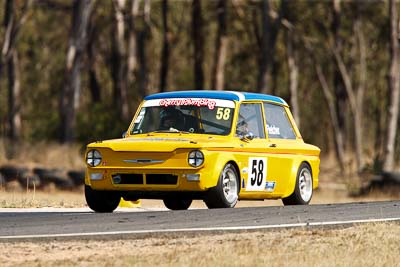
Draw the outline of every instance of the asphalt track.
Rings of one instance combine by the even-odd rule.
[[[85,209],[0,209],[0,241],[8,241],[46,239],[83,238],[88,239],[109,237],[107,238],[133,237],[143,235],[163,233],[170,233],[207,232],[242,231],[299,227],[339,226],[370,222],[384,222],[395,221],[400,223],[400,201],[383,201],[381,202],[369,202],[299,206],[259,207],[252,207],[228,209],[194,209],[183,211],[153,210],[137,208],[133,209],[120,209],[113,213],[105,214],[95,213]]]

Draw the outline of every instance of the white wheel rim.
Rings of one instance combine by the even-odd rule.
[[[223,172],[222,176],[223,180],[222,179],[223,187],[223,191],[226,199],[229,203],[233,203],[237,200],[238,196],[237,194],[238,188],[237,179],[236,175],[233,170],[228,167],[226,167]]]
[[[299,191],[302,199],[306,202],[310,201],[310,200],[312,196],[312,177],[310,172],[307,168],[303,168],[300,173],[299,180]]]

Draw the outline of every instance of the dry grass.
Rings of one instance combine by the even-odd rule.
[[[71,191],[60,191],[51,189],[47,191],[36,191],[32,190],[22,191],[12,191],[8,192],[4,190],[0,190],[0,208],[32,208],[51,207],[70,208],[85,207],[86,205],[83,190]]]
[[[28,143],[10,144],[12,143],[7,142],[0,138],[0,165],[12,165],[30,168],[38,167],[55,168],[68,170],[75,169],[81,170],[85,167],[82,153],[83,149],[82,145],[75,144],[71,145],[61,145],[56,143],[42,142],[32,144]],[[13,155],[11,159],[9,157]]]
[[[5,266],[140,266],[364,266],[398,266],[399,260],[400,243],[397,239],[400,235],[400,225],[393,223],[359,225],[343,229],[298,229],[258,232],[252,232],[237,234],[206,235],[202,234],[182,236],[155,236],[144,239],[129,239],[110,241],[90,241],[86,240],[58,242],[54,241],[46,242],[0,243],[0,265]]]

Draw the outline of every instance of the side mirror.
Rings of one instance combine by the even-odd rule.
[[[126,138],[127,135],[127,131],[124,131],[122,134],[122,138]]]
[[[254,139],[254,134],[251,132],[250,132],[246,133],[247,134],[241,136],[240,139],[243,141],[250,141]]]

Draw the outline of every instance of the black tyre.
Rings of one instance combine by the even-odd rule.
[[[237,204],[239,192],[239,177],[235,168],[233,165],[228,163],[226,164],[221,173],[216,187],[212,188],[208,193],[204,200],[204,201],[208,208],[212,209],[213,208],[233,208]]]
[[[281,199],[284,205],[307,205],[310,201],[312,197],[313,191],[313,182],[312,173],[310,168],[308,164],[302,163],[299,168],[296,180],[295,189],[293,193],[289,197]]]
[[[106,213],[110,213],[114,211],[118,206],[121,198],[120,194],[117,192],[111,191],[107,191],[93,190],[90,186],[86,185],[85,186],[85,195],[86,201],[88,205],[93,211],[97,212]]]
[[[170,198],[165,198],[167,199],[163,199],[163,201],[166,207],[171,210],[187,210],[190,206],[192,202],[192,199],[188,199]]]

